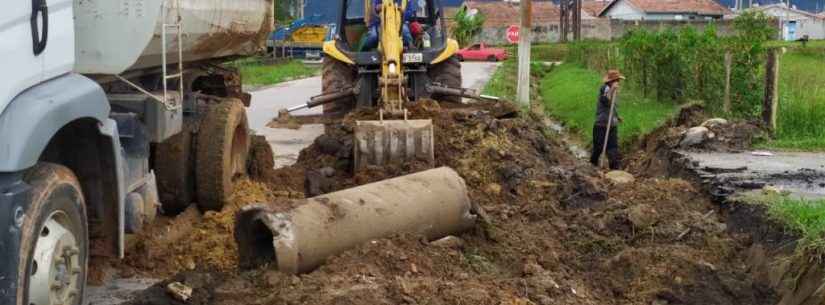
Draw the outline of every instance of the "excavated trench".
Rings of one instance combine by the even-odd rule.
[[[376,116],[371,113],[354,113],[302,152],[296,165],[272,171],[264,144],[255,145],[253,179],[238,181],[232,202],[223,212],[200,215],[194,210],[136,238],[126,261],[116,268],[119,274],[168,279],[136,295],[129,304],[178,304],[165,291],[165,286],[176,280],[194,289],[188,304],[264,304],[747,304],[774,305],[787,293],[761,278],[775,273],[757,268],[758,244],[767,262],[776,249],[786,249],[785,239],[768,234],[764,224],[716,202],[690,178],[673,178],[679,169],[671,165],[667,153],[643,147],[631,164],[631,171],[660,167],[628,184],[613,184],[590,166],[572,155],[557,133],[546,127],[541,117],[521,116],[511,108],[480,105],[442,110],[438,103],[430,102],[411,107],[412,118],[434,118],[436,165],[454,168],[468,186],[470,201],[486,210],[487,220],[449,244],[432,243],[418,235],[404,234],[377,239],[330,258],[321,267],[303,275],[289,275],[276,271],[270,266],[239,272],[237,250],[232,238],[235,213],[248,204],[314,196],[427,169],[427,164],[411,164],[352,173],[352,122]]]
[[[764,204],[756,204],[746,199],[755,194],[760,194],[767,188],[787,191],[794,197],[813,199],[825,197],[825,164],[816,153],[751,153],[750,148],[754,140],[764,135],[757,125],[745,122],[732,122],[709,128],[714,137],[694,147],[684,147],[679,145],[685,131],[707,119],[699,107],[692,106],[683,109],[678,117],[672,120],[640,141],[640,151],[634,157],[631,168],[636,173],[652,173],[669,177],[677,177],[690,181],[708,195],[725,221],[728,234],[741,242],[747,273],[755,284],[776,294],[776,305],[825,304],[825,267],[819,254],[806,253],[797,249],[798,236],[770,217]]]

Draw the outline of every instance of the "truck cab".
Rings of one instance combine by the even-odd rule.
[[[249,95],[242,92],[239,72],[219,65],[225,61],[263,51],[266,35],[272,30],[273,0],[237,0],[230,11],[217,4],[204,6],[195,0],[143,0],[137,5],[131,0],[93,1],[67,0],[16,0],[0,13],[0,52],[5,72],[0,87],[0,254],[0,305],[82,304],[90,256],[124,257],[124,236],[151,224],[157,212],[175,214],[194,202],[202,210],[220,210],[232,190],[232,178],[245,174],[249,137],[244,106],[249,104]],[[236,37],[229,43],[218,44],[208,40],[215,32]]]

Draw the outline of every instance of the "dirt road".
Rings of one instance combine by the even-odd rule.
[[[319,76],[305,79],[292,81],[252,93],[253,97],[252,104],[247,111],[250,127],[259,134],[265,135],[275,152],[276,167],[282,167],[295,163],[300,151],[311,144],[315,138],[323,133],[323,126],[319,124],[302,125],[299,129],[271,128],[266,126],[277,114],[278,109],[294,105],[307,100],[312,96],[319,94],[321,90],[321,81]],[[134,294],[147,288],[161,280],[137,277],[129,279],[115,279],[108,281],[102,286],[90,286],[86,294],[86,305],[112,305],[124,303],[132,299]],[[498,65],[493,63],[463,63],[464,86],[477,89],[482,87],[488,80]],[[320,109],[310,109],[296,112],[296,115],[308,115],[321,114]]]
[[[252,105],[246,110],[250,126],[257,134],[264,135],[272,147],[275,154],[275,164],[276,168],[293,164],[296,160],[301,149],[312,143],[316,137],[323,133],[323,126],[319,124],[302,125],[299,129],[275,128],[270,128],[266,126],[273,118],[277,117],[277,110],[305,102],[313,96],[320,94],[321,90],[321,77],[314,77],[284,83],[269,88],[253,92]],[[481,89],[499,65],[495,63],[477,62],[466,62],[462,64],[463,86],[476,89]],[[293,113],[297,116],[316,115],[322,113],[320,108],[304,110]]]

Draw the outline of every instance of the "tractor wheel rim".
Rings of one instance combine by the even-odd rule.
[[[72,231],[69,218],[64,212],[56,211],[49,216],[38,234],[31,268],[29,272],[29,305],[76,304],[80,297],[81,265],[80,249],[77,240],[76,232]]]

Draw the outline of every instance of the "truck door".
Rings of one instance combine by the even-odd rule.
[[[73,16],[73,0],[28,0],[35,2],[41,2],[41,6],[45,6],[48,13],[47,28],[45,25],[40,31],[45,31],[47,35],[43,35],[46,39],[43,51],[44,59],[44,79],[48,79],[73,71],[75,60],[75,30]]]
[[[37,10],[32,10],[33,0],[11,0],[10,5],[6,5],[0,11],[0,60],[3,71],[0,77],[0,113],[14,97],[24,90],[42,81],[44,58],[42,51],[35,48],[35,37],[35,33],[42,35],[40,31],[41,19]],[[35,23],[30,22],[34,18]]]

